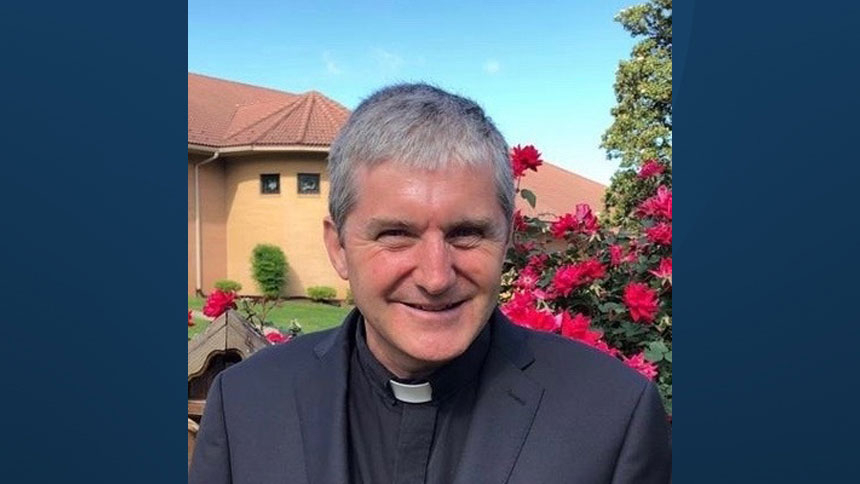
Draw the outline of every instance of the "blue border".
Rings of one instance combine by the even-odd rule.
[[[4,168],[2,196],[3,216],[3,337],[4,358],[3,401],[4,482],[182,482],[187,471],[180,417],[185,411],[186,309],[186,220],[182,218],[186,195],[186,81],[187,23],[186,4],[162,1],[136,5],[102,1],[93,3],[17,4],[5,9],[2,31],[4,50]]]
[[[860,110],[856,32],[860,9],[856,3],[845,2],[760,4],[755,2],[678,2],[675,13],[674,141],[676,218],[675,237],[675,304],[674,481],[710,483],[769,482],[847,482],[856,480],[858,385],[857,345],[860,327],[856,314],[858,261],[858,203],[855,197],[860,176],[855,148]]]

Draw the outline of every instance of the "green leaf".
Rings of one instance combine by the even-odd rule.
[[[663,358],[663,353],[658,351],[654,351],[653,349],[649,348],[644,351],[644,355],[646,359],[652,362],[660,362]]]
[[[671,363],[672,361],[672,351],[668,351],[663,355],[665,360]]]
[[[522,189],[520,193],[522,197],[523,198],[530,204],[532,208],[535,208],[536,202],[536,198],[535,194],[531,191],[527,189]]]
[[[650,349],[655,352],[664,353],[668,351],[667,347],[663,341],[656,341],[649,343],[649,349]]]

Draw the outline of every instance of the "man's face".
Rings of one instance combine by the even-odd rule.
[[[420,376],[463,353],[482,329],[497,302],[501,272],[507,241],[506,219],[498,204],[491,166],[471,167],[455,166],[435,171],[420,171],[388,162],[357,170],[355,179],[357,200],[343,227],[341,246],[333,225],[327,219],[325,227],[326,244],[333,264],[342,277],[349,280],[355,302],[365,319],[368,345],[383,365],[400,377]]]

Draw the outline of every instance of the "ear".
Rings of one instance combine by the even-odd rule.
[[[342,279],[348,280],[348,268],[345,250],[341,242],[335,225],[330,217],[326,216],[323,221],[324,241],[330,261],[333,267]]]

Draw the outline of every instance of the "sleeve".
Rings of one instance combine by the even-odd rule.
[[[644,389],[632,414],[616,464],[612,481],[613,484],[663,484],[671,482],[671,446],[670,431],[666,415],[658,392],[655,386],[649,383]]]
[[[222,375],[218,374],[213,382],[208,393],[200,428],[198,432],[191,464],[188,481],[189,484],[228,484],[232,483],[228,439],[226,429],[222,395],[221,379]]]

